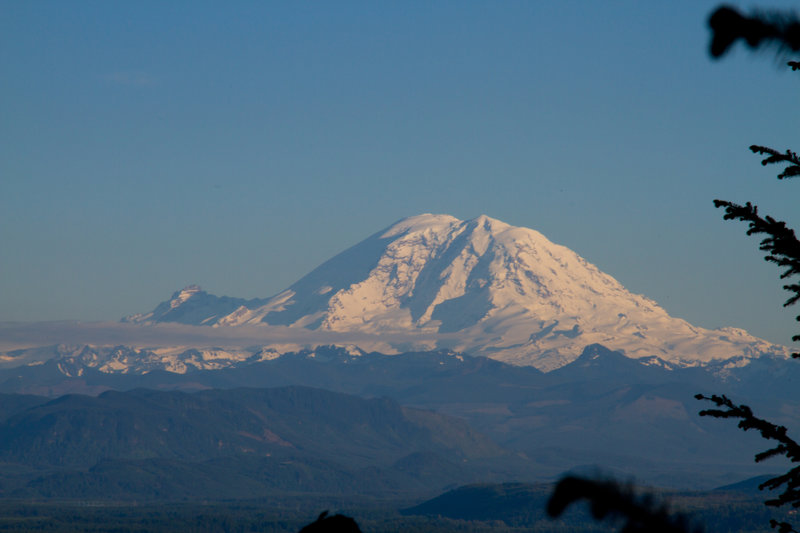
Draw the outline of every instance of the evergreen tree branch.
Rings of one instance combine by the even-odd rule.
[[[692,529],[687,517],[682,514],[671,514],[665,505],[657,506],[652,495],[647,494],[637,498],[631,486],[623,486],[612,480],[593,480],[570,476],[566,476],[557,484],[547,504],[547,513],[554,518],[560,516],[571,504],[584,499],[589,502],[592,515],[596,520],[611,519],[621,519],[625,521],[621,533],[679,533],[700,532],[701,528]]]
[[[786,269],[781,273],[780,278],[784,279],[800,274],[800,244],[793,230],[787,227],[785,222],[776,220],[769,216],[761,217],[758,213],[758,208],[749,202],[743,205],[717,199],[713,202],[716,208],[725,207],[724,219],[748,222],[747,235],[762,234],[768,235],[760,243],[760,250],[767,252],[764,259]],[[800,301],[800,284],[796,283],[782,285],[791,295],[784,304],[784,308]],[[791,357],[800,358],[800,353],[794,352]],[[800,340],[800,335],[794,335],[792,341]],[[786,151],[792,157],[797,158],[796,154]],[[800,322],[800,314],[795,318]]]
[[[787,435],[786,427],[777,425],[754,415],[751,409],[745,405],[737,405],[724,395],[718,395],[706,396],[702,394],[696,394],[695,399],[709,401],[716,405],[718,409],[708,409],[700,411],[699,416],[710,416],[714,418],[739,418],[738,427],[746,431],[753,429],[759,432],[764,439],[778,442],[778,446],[755,455],[756,463],[778,455],[783,455],[793,463],[800,463],[800,444]],[[775,490],[785,485],[783,493],[764,503],[769,506],[781,506],[788,503],[793,507],[800,507],[800,465],[785,473],[770,479],[759,485],[759,489]]]
[[[765,166],[769,164],[782,163],[788,163],[788,166],[778,175],[778,179],[782,179],[794,177],[800,175],[800,159],[796,153],[787,149],[784,154],[771,148],[757,145],[752,145],[748,148],[754,153],[768,156],[761,161],[761,164]]]

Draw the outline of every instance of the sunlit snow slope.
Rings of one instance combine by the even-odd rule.
[[[622,285],[564,246],[554,244],[537,231],[512,226],[484,215],[465,222],[450,216],[425,214],[404,219],[332,258],[286,290],[269,299],[248,301],[230,314],[202,317],[196,322],[220,326],[264,323],[330,331],[377,334],[437,333],[436,345],[549,371],[576,359],[586,345],[598,343],[634,358],[654,356],[673,363],[694,365],[717,359],[746,358],[768,353],[786,354],[788,349],[758,339],[737,328],[707,330],[670,316],[651,299],[628,292]],[[193,296],[177,293],[171,311],[191,304]]]

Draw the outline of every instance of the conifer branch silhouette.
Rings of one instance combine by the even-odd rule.
[[[631,486],[623,486],[612,480],[593,480],[569,476],[562,479],[556,486],[547,504],[547,514],[554,518],[561,515],[571,504],[584,499],[588,501],[594,519],[598,521],[606,519],[621,519],[625,521],[620,533],[698,533],[703,530],[699,528],[692,529],[688,518],[682,514],[671,514],[665,505],[656,505],[654,496],[647,494],[637,497]]]
[[[772,457],[781,455],[785,456],[793,463],[800,463],[800,444],[787,435],[787,428],[772,423],[754,415],[750,407],[743,405],[737,405],[724,395],[717,395],[707,396],[698,393],[695,398],[699,400],[710,401],[716,405],[718,409],[708,409],[700,411],[699,416],[710,416],[714,418],[730,418],[739,419],[737,426],[745,431],[753,429],[759,432],[764,439],[778,442],[775,447],[755,455],[755,461],[760,462]],[[775,498],[765,502],[766,505],[776,507],[788,504],[796,508],[800,507],[800,465],[785,473],[770,479],[760,484],[759,489],[775,490],[785,485],[784,492]]]
[[[783,522],[779,522],[771,518],[770,523],[771,528],[778,529],[778,533],[799,533],[789,523]]]
[[[800,160],[795,152],[788,150],[782,153],[768,147],[755,145],[750,145],[750,151],[763,155],[766,154],[770,155],[761,161],[763,166],[770,164],[785,162],[790,164],[776,177],[781,179],[794,177],[800,175]],[[793,62],[788,63],[790,66]]]
[[[779,277],[784,279],[800,275],[800,244],[793,230],[787,227],[785,222],[776,220],[769,216],[761,217],[758,213],[758,208],[749,202],[743,205],[718,199],[714,199],[714,204],[716,208],[725,207],[724,220],[737,220],[749,222],[747,235],[764,234],[768,235],[760,242],[760,249],[768,253],[764,259],[786,269]],[[800,283],[787,283],[782,288],[792,294],[783,305],[787,307],[800,301]],[[788,157],[793,157],[796,161],[797,157],[793,152],[787,151]],[[754,146],[750,148],[755,152],[765,148]],[[800,341],[800,335],[793,335],[792,341]],[[800,165],[793,165],[797,170],[795,175],[800,174]],[[791,357],[800,358],[800,352],[794,352]],[[800,314],[795,319],[800,322]],[[770,156],[765,161],[775,158]]]
[[[734,42],[741,39],[752,49],[767,47],[774,47],[780,54],[789,51],[800,51],[800,20],[795,13],[754,11],[751,16],[745,16],[732,7],[723,5],[717,8],[710,17],[708,23],[712,33],[712,38],[710,46],[710,54],[716,59],[727,53]]]

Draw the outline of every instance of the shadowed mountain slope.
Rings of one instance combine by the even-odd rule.
[[[119,498],[252,497],[277,491],[347,493],[376,491],[384,493],[425,492],[471,479],[507,479],[520,472],[532,471],[531,463],[504,450],[457,418],[401,406],[388,398],[368,399],[306,387],[212,390],[193,393],[139,389],[127,392],[109,391],[96,397],[68,395],[49,401],[22,399],[33,406],[15,408],[17,412],[0,423],[0,461],[12,475],[0,475],[0,490],[18,496]]]

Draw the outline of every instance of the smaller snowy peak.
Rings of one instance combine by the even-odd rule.
[[[175,293],[169,303],[170,307],[174,309],[178,307],[197,294],[203,292],[201,286],[194,284],[192,284],[187,286],[181,290]]]
[[[151,313],[142,313],[130,315],[122,318],[121,322],[138,323],[147,323],[163,321],[164,317],[170,314],[190,300],[194,298],[201,297],[206,294],[202,289],[200,285],[195,284],[191,284],[173,293],[169,299],[160,303]]]
[[[138,347],[119,345],[113,346],[91,345],[58,345],[53,354],[61,373],[73,377],[82,375],[85,370],[91,368],[103,374],[130,374],[141,375],[157,370],[178,374],[201,370],[218,370],[278,358],[281,354],[271,347],[245,349],[212,347],[173,346],[159,347]]]
[[[123,318],[122,322],[149,324],[161,322],[171,322],[195,325],[212,325],[235,312],[243,313],[250,309],[261,306],[267,301],[262,299],[253,299],[249,300],[224,296],[220,297],[207,293],[198,285],[190,285],[176,292],[169,299],[161,303],[151,313],[133,315]]]
[[[341,349],[345,353],[351,357],[363,357],[367,353],[357,346],[353,344],[346,344],[344,345],[333,345],[332,347]]]

